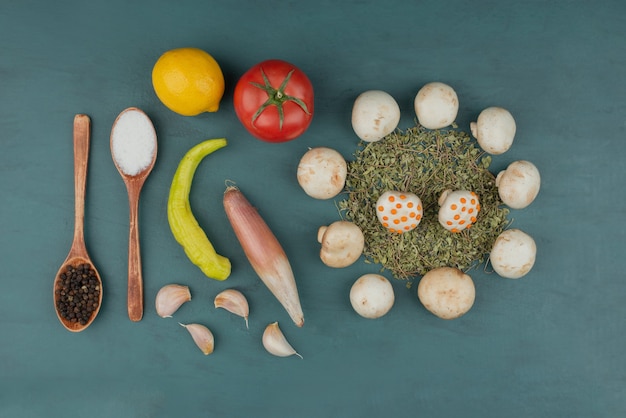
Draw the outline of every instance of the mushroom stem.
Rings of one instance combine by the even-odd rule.
[[[470,131],[473,136],[476,137],[478,136],[478,130],[477,123],[475,122],[471,122],[470,125]]]
[[[322,243],[323,237],[326,232],[326,231],[328,228],[328,226],[321,226],[318,230],[317,239],[318,243]]]

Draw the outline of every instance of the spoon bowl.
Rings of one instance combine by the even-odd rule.
[[[116,119],[112,128],[110,142],[113,161],[125,184],[128,192],[130,225],[129,230],[128,281],[128,292],[127,301],[129,318],[135,322],[141,320],[143,313],[143,282],[139,236],[139,226],[138,217],[140,192],[156,161],[157,149],[156,133],[151,121],[145,113],[136,107],[130,107],[121,112]]]
[[[70,255],[64,262],[57,273],[54,284],[55,309],[58,317],[63,326],[68,330],[74,332],[81,332],[93,322],[99,311],[102,301],[102,293],[101,278],[93,263],[88,256],[78,255]],[[88,298],[86,303],[91,303],[91,312],[86,317],[82,317],[67,306],[65,300],[66,294],[72,287],[77,288],[82,288],[82,286],[91,286],[91,297],[87,292]],[[88,275],[91,279],[87,279],[87,283],[83,285],[71,277],[71,269],[77,270],[85,267],[86,265],[88,269]],[[91,280],[95,280],[95,284],[89,284]],[[78,250],[75,254],[81,254]],[[74,313],[72,317],[70,315]]]
[[[89,152],[90,130],[90,118],[86,115],[80,114],[75,116],[73,136],[74,148],[75,219],[74,235],[72,244],[68,255],[56,275],[53,288],[54,305],[57,316],[64,327],[68,330],[74,332],[81,332],[90,325],[98,314],[102,301],[102,282],[101,277],[90,258],[86,249],[84,237],[84,218],[86,177]]]

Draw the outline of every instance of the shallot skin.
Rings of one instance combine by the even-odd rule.
[[[230,223],[252,267],[263,282],[285,309],[295,324],[299,327],[304,326],[304,318],[297,288],[292,268],[282,247],[273,233],[257,211],[237,187],[230,186],[225,191],[223,201],[225,210]]]

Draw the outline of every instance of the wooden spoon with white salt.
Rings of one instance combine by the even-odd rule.
[[[123,179],[127,189],[129,198],[130,214],[128,273],[128,314],[131,321],[140,321],[143,315],[143,284],[139,236],[138,210],[140,193],[146,179],[154,167],[157,153],[157,139],[154,127],[148,116],[138,108],[130,107],[119,114],[113,125],[110,138],[111,151],[114,163]]]

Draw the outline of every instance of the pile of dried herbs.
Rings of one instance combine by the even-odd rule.
[[[405,131],[396,131],[380,141],[361,145],[355,154],[355,160],[348,163],[348,175],[346,183],[347,199],[339,202],[339,208],[344,217],[358,225],[363,231],[365,238],[365,254],[367,261],[380,264],[397,278],[405,280],[423,274],[436,267],[456,267],[465,271],[483,263],[497,237],[506,228],[508,210],[504,208],[499,198],[493,174],[488,170],[491,160],[474,142],[467,133],[456,130],[428,130],[418,125]],[[404,234],[389,233],[379,222],[376,215],[375,204],[379,196],[389,190],[412,192],[421,198],[424,208],[424,216],[417,228]],[[476,224],[461,233],[450,233],[438,223],[438,198],[445,189],[475,191],[479,196],[481,208]]]

